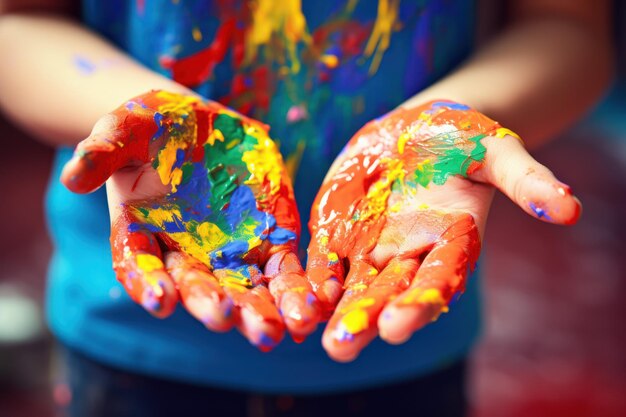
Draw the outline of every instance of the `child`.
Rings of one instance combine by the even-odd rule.
[[[491,197],[490,184],[496,185],[529,213],[556,223],[575,222],[579,207],[567,189],[526,153],[515,137],[497,134],[498,124],[476,132],[486,150],[475,173],[466,169],[440,184],[422,184],[438,192],[426,201],[406,203],[395,194],[386,201],[384,215],[391,218],[393,202],[404,220],[373,236],[381,249],[363,262],[363,253],[340,253],[342,244],[355,239],[329,239],[337,256],[330,269],[315,262],[322,250],[322,224],[330,217],[323,195],[338,179],[348,159],[366,156],[366,149],[357,147],[359,137],[368,137],[373,150],[398,123],[410,123],[437,110],[470,111],[461,102],[486,114],[517,132],[533,148],[569,124],[597,99],[610,80],[609,2],[509,1],[510,25],[487,46],[470,57],[475,22],[482,20],[471,1],[426,1],[419,4],[389,0],[335,3],[167,1],[156,2],[82,2],[84,23],[129,54],[123,53],[92,32],[60,16],[69,6],[64,2],[42,1],[30,8],[5,0],[0,28],[0,49],[11,64],[0,68],[0,103],[6,113],[43,140],[66,146],[59,149],[48,197],[48,214],[56,251],[51,264],[48,312],[51,328],[64,346],[74,398],[69,408],[70,415],[206,415],[242,415],[255,413],[305,415],[327,411],[371,415],[390,407],[417,408],[429,415],[462,415],[464,359],[478,334],[479,310],[476,276],[470,277],[464,294],[440,320],[408,337],[443,309],[462,282],[447,287],[443,302],[422,302],[408,310],[398,310],[386,296],[366,308],[365,330],[340,334],[346,307],[354,287],[342,292],[351,275],[367,276],[372,266],[378,275],[396,256],[404,262],[398,268],[412,276],[418,273],[420,258],[409,260],[384,237],[437,235],[431,243],[454,240],[446,234],[448,223],[426,221],[414,214],[425,205],[471,215],[466,235],[476,237],[465,243],[451,265],[459,270],[436,282],[463,275],[478,247]],[[298,345],[285,339],[267,355],[250,346],[236,333],[211,333],[181,307],[165,320],[155,320],[129,299],[115,282],[111,264],[107,197],[116,220],[116,207],[127,202],[114,188],[127,169],[123,167],[107,187],[88,195],[73,195],[58,182],[61,169],[72,157],[73,147],[100,120],[91,137],[120,133],[106,113],[125,103],[146,104],[131,98],[155,89],[190,97],[205,96],[268,123],[286,161],[281,173],[292,172],[299,213],[305,218],[313,206],[308,278],[318,305],[309,315],[314,325],[317,311],[336,312],[324,333],[324,348],[333,359],[352,362],[343,365],[328,359],[320,343],[322,328]],[[274,348],[285,326],[298,339],[314,329],[298,320],[247,314],[249,303],[237,305],[239,329],[252,343]],[[331,205],[342,213],[354,194],[330,194]],[[143,303],[162,316],[174,307],[157,297],[158,304]],[[331,162],[360,127],[379,117],[355,136],[326,178]],[[391,289],[409,289],[410,278],[394,280]],[[373,338],[378,334],[387,341],[404,344],[393,346]],[[454,100],[441,107],[432,99]],[[164,292],[174,294],[181,289],[170,285]],[[33,14],[35,6],[51,14]],[[310,238],[305,232],[300,240],[307,246]],[[390,147],[399,150],[398,134]]]

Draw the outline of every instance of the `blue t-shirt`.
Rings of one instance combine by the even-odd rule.
[[[307,222],[311,204],[329,166],[349,138],[366,122],[389,111],[454,68],[472,49],[475,7],[472,0],[426,0],[420,1],[374,0],[323,2],[310,0],[260,1],[159,0],[146,2],[84,0],[84,22],[154,71],[167,75],[205,95],[268,123],[295,178],[295,192],[304,226]],[[321,328],[300,345],[287,338],[270,353],[261,353],[234,330],[226,334],[211,333],[179,306],[173,316],[159,321],[131,301],[113,275],[109,242],[109,218],[104,188],[88,195],[71,194],[59,182],[60,169],[71,157],[72,149],[58,150],[47,197],[47,214],[55,249],[50,267],[47,311],[51,329],[61,341],[102,362],[141,373],[202,384],[259,391],[301,393],[349,390],[416,376],[463,357],[476,338],[479,326],[478,279],[471,277],[463,297],[435,323],[429,325],[401,346],[392,346],[376,339],[353,363],[339,364],[328,358],[321,345]],[[94,62],[78,54],[74,59],[81,76],[88,77],[94,71],[104,71],[116,62]],[[305,226],[301,244],[304,249],[309,239]]]

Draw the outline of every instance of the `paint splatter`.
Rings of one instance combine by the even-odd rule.
[[[360,23],[352,17],[358,1],[349,0],[311,33],[300,0],[287,0],[279,2],[271,0],[217,3],[220,25],[206,48],[186,57],[162,56],[160,60],[162,66],[171,71],[174,80],[190,87],[198,86],[211,77],[216,67],[229,56],[228,51],[232,51],[232,68],[234,73],[229,94],[219,100],[245,114],[254,114],[260,118],[259,111],[266,111],[280,81],[286,81],[285,85],[290,86],[290,96],[294,98],[294,103],[303,102],[305,97],[302,91],[295,91],[294,77],[305,70],[309,79],[328,82],[342,65],[356,65],[364,70],[366,78],[377,72],[385,52],[390,47],[392,35],[402,27],[399,11],[399,0],[378,0],[377,12],[371,23]],[[206,38],[196,25],[189,28],[195,42],[201,42]],[[292,113],[288,120],[302,118],[303,113]]]
[[[79,54],[75,54],[72,58],[72,62],[74,66],[82,76],[83,75],[87,76],[92,75],[98,71],[109,68],[118,66],[123,65],[123,61],[116,59],[104,58],[106,59],[95,60],[84,55]]]
[[[312,211],[310,226],[313,242],[309,249],[308,274],[317,284],[316,288],[323,288],[329,277],[343,277],[343,263],[349,261],[351,281],[345,283],[345,295],[354,300],[339,312],[340,321],[332,323],[338,342],[353,340],[353,336],[365,331],[378,316],[382,308],[379,300],[375,309],[374,300],[392,299],[400,294],[389,289],[399,286],[405,289],[415,276],[417,269],[451,268],[445,275],[445,287],[432,287],[436,282],[420,284],[396,301],[398,306],[418,305],[432,313],[433,319],[446,310],[454,294],[463,291],[465,277],[478,258],[480,243],[477,228],[471,215],[456,211],[436,211],[419,199],[426,189],[443,186],[453,177],[467,177],[483,167],[487,150],[481,141],[485,136],[503,137],[512,133],[480,113],[464,105],[448,101],[434,101],[415,108],[400,108],[368,124],[355,135],[335,162],[321,188]],[[426,252],[437,253],[434,257],[415,263],[413,271],[402,258],[403,245],[413,246],[415,241],[419,241]],[[380,272],[369,264],[370,255],[377,245],[383,245],[385,251],[398,252]],[[463,251],[446,250],[447,244],[463,236]],[[379,279],[386,284],[376,285]],[[415,218],[415,211],[419,210],[419,217]],[[405,211],[412,206],[417,210]],[[388,270],[393,263],[395,269]],[[326,307],[332,309],[332,303]]]
[[[549,221],[552,220],[551,218],[545,210],[534,203],[530,201],[529,206],[531,209],[539,219],[545,219]]]
[[[74,65],[81,74],[85,75],[89,75],[96,71],[97,65],[91,60],[84,56],[80,55],[74,55],[73,60]]]
[[[164,141],[151,163],[162,183],[170,186],[170,191],[163,199],[133,202],[127,206],[138,221],[129,224],[129,232],[146,231],[155,233],[175,247],[198,260],[211,269],[222,269],[230,272],[221,279],[250,288],[261,271],[250,266],[262,260],[266,251],[273,246],[295,247],[299,231],[299,223],[291,188],[287,182],[281,155],[263,126],[215,104],[207,106],[197,98],[157,91],[154,96],[160,104],[154,108],[154,133],[150,141]],[[141,254],[136,257],[137,267],[147,273],[163,267],[162,261],[151,255]],[[146,298],[146,303],[153,303],[156,297],[152,295]],[[140,105],[125,109],[143,111]]]

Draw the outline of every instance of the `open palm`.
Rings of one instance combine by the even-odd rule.
[[[300,226],[292,188],[277,147],[268,135],[266,126],[236,113],[216,103],[202,101],[196,97],[154,91],[132,99],[98,122],[89,138],[79,144],[74,157],[65,167],[62,180],[74,192],[90,192],[106,182],[112,225],[111,244],[116,275],[132,298],[156,316],[169,316],[179,299],[190,313],[212,330],[224,331],[236,326],[254,344],[265,350],[273,347],[281,340],[286,326],[297,339],[315,330],[318,318],[318,306],[296,255]]]
[[[529,156],[513,133],[481,114],[463,105],[447,101],[437,101],[412,109],[401,108],[367,125],[354,136],[335,162],[324,182],[312,210],[310,226],[312,235],[306,272],[329,320],[322,341],[330,356],[338,360],[352,360],[377,335],[392,343],[402,343],[415,331],[445,312],[450,301],[464,290],[468,270],[473,268],[480,252],[480,243],[493,193],[492,184],[498,186],[528,212],[553,223],[572,223],[580,213],[579,205],[566,186],[556,180],[549,171]]]

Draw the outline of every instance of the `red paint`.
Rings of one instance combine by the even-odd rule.
[[[263,350],[272,349],[283,337],[286,326],[295,338],[304,338],[314,330],[319,320],[319,307],[295,252],[298,243],[292,239],[282,244],[272,244],[268,239],[244,256],[253,288],[232,284],[233,270],[212,270],[187,255],[180,257],[178,244],[164,233],[154,234],[143,228],[128,206],[123,204],[111,227],[111,247],[115,274],[133,300],[141,304],[155,316],[164,317],[172,313],[179,299],[192,314],[212,330],[224,331],[235,324],[251,342]],[[78,147],[78,153],[65,167],[61,180],[73,191],[88,192],[100,186],[119,169],[126,167],[125,174],[134,168],[137,175],[122,175],[120,182],[130,177],[134,183],[127,184],[131,195],[117,196],[140,208],[144,201],[151,205],[161,202],[162,191],[159,187],[153,200],[145,200],[151,191],[151,180],[159,181],[152,171],[150,180],[143,173],[152,170],[153,160],[168,140],[168,131],[174,121],[166,114],[156,113],[164,105],[175,104],[184,97],[172,94],[153,91],[135,98],[121,106],[103,120],[113,120],[106,130],[83,141]],[[299,234],[300,222],[289,177],[285,169],[278,190],[272,190],[269,180],[250,186],[256,197],[259,209],[273,214],[279,227]],[[206,143],[214,127],[214,119],[226,108],[218,103],[197,100],[190,103],[189,121],[195,122],[196,141],[187,155],[188,162],[203,163]],[[267,132],[268,126],[243,116],[239,116],[246,124]],[[265,75],[261,70],[256,76],[260,85]],[[264,275],[258,270],[268,264]],[[285,320],[280,316],[279,309],[285,312]],[[299,314],[291,314],[295,308]],[[159,260],[166,262],[166,268]]]
[[[172,78],[176,81],[188,87],[196,87],[211,76],[216,66],[223,61],[229,48],[236,25],[234,18],[230,18],[222,23],[218,29],[213,42],[206,48],[190,56],[180,59],[176,59],[166,56],[161,58],[160,62],[163,67],[172,71]]]
[[[141,171],[137,177],[135,181],[132,186],[131,191],[134,192],[136,190],[137,186],[138,185],[140,180],[144,173],[144,171]]]
[[[162,260],[162,255],[158,240],[153,234],[145,231],[128,232],[129,225],[137,221],[125,208],[122,213],[113,223],[111,227],[111,246],[114,270],[117,278],[122,284],[132,299],[139,304],[143,304],[145,300],[145,294],[150,291],[155,292],[162,291],[162,294],[155,296],[156,305],[148,311],[158,317],[167,317],[172,313],[178,301],[178,294],[172,281],[165,269],[151,273],[159,279],[152,285],[141,270],[137,266],[136,256],[140,254],[150,254]]]
[[[399,203],[399,212],[386,211],[378,217],[374,216],[366,220],[355,220],[367,212],[370,203],[366,197],[373,184],[385,178],[392,161],[402,161],[405,180],[409,178],[423,158],[410,151],[411,147],[429,147],[428,130],[412,135],[401,154],[398,148],[398,138],[412,122],[418,120],[423,112],[429,110],[431,103],[414,108],[399,108],[378,121],[367,124],[350,140],[345,151],[334,164],[313,205],[309,226],[312,234],[307,271],[313,286],[327,316],[332,313],[341,295],[333,279],[346,288],[358,283],[367,286],[373,285],[379,277],[367,274],[373,266],[384,277],[383,270],[392,259],[417,259],[421,257],[444,264],[447,275],[436,273],[425,281],[429,287],[439,289],[447,303],[455,292],[463,289],[466,271],[476,263],[480,249],[480,239],[472,216],[461,211],[443,208],[419,209],[420,196],[427,191],[423,188],[416,189],[415,199],[394,191],[385,203],[385,208]],[[438,123],[457,126],[463,122],[471,121],[472,128],[457,134],[459,145],[477,135],[494,133],[499,125],[477,112],[455,111],[433,118],[433,126]],[[396,289],[372,306],[373,322],[389,297],[397,295],[408,286],[398,284]],[[481,168],[483,163],[475,162],[468,170],[472,172]],[[336,253],[339,261],[333,264],[329,259],[329,253]],[[344,272],[344,262],[349,262],[350,269],[346,278]],[[378,292],[367,292],[367,297],[378,298]],[[424,275],[430,270],[423,265],[419,270]],[[458,190],[450,189],[451,197],[459,194]],[[355,271],[360,265],[362,271]]]

